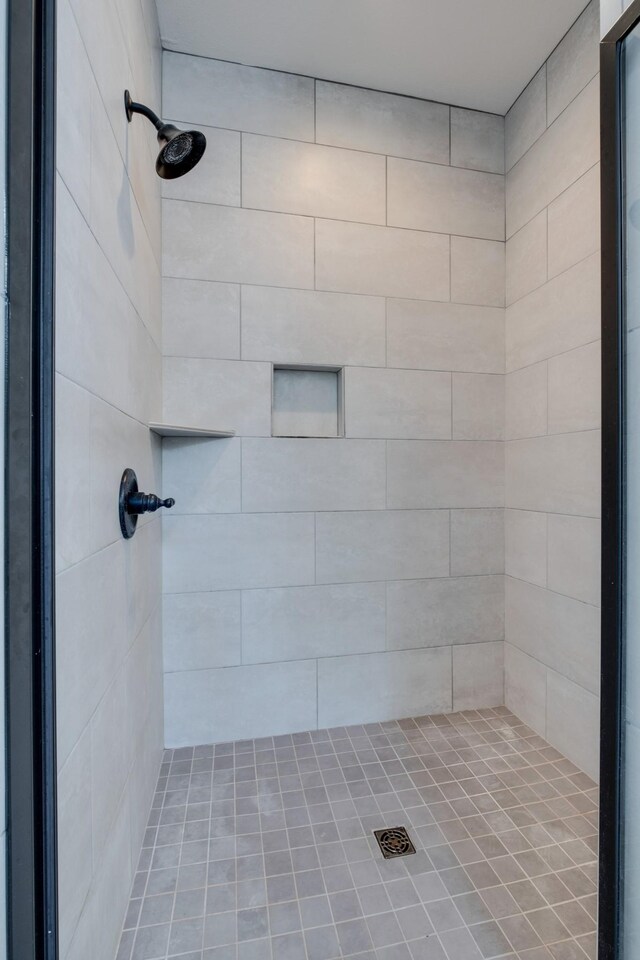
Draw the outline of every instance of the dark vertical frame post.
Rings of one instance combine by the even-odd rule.
[[[622,438],[621,427],[622,405],[622,281],[620,49],[617,36],[602,41],[600,54],[601,116],[602,380],[602,585],[601,646],[600,825],[598,945],[599,960],[613,960],[619,956],[620,845],[621,703],[622,690],[621,669],[623,635],[622,628]]]
[[[601,43],[600,53],[601,113],[601,236],[602,258],[602,577],[601,678],[600,805],[598,960],[622,960],[623,864],[622,860],[624,776],[623,736],[625,627],[624,620],[625,567],[624,558],[624,407],[625,401],[624,334],[624,216],[623,123],[624,101],[622,41],[640,21],[640,0],[634,0]]]
[[[53,449],[54,423],[53,388],[54,367],[55,0],[8,0],[7,207],[8,239],[8,292],[5,449],[5,634],[7,782],[7,953],[14,960],[57,960],[56,785],[55,716]]]

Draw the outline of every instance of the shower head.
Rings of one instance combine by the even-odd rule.
[[[206,149],[206,138],[199,130],[183,131],[168,123],[164,123],[149,107],[133,101],[127,89],[124,94],[126,115],[130,123],[135,112],[144,116],[156,127],[158,142],[162,145],[156,161],[156,172],[162,179],[175,179],[189,172],[200,160]]]

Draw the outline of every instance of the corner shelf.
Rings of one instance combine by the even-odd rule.
[[[163,437],[171,437],[175,438],[180,437],[186,438],[191,437],[197,438],[198,437],[216,439],[235,437],[235,431],[228,431],[197,427],[193,426],[184,426],[165,423],[150,422],[148,425],[150,430],[157,435]]]

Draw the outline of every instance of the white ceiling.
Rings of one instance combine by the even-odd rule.
[[[586,4],[584,0],[157,0],[163,44],[167,49],[298,73],[500,113],[504,114]]]

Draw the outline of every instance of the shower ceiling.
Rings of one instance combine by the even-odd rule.
[[[586,4],[586,0],[157,0],[163,45],[167,49],[307,75],[446,102],[504,114]]]

